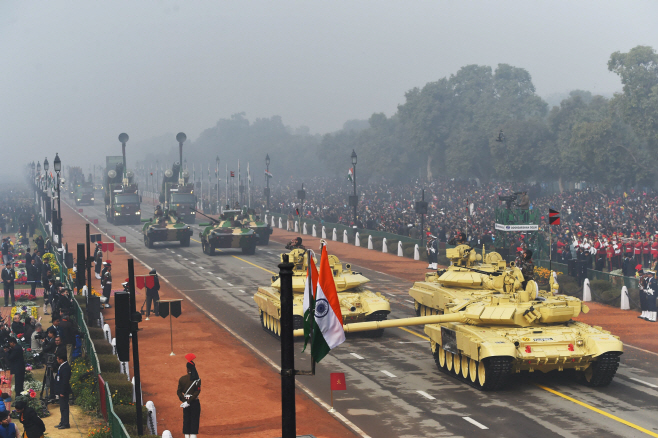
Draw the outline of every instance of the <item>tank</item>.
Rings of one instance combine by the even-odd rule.
[[[242,223],[248,228],[252,230],[257,233],[259,237],[258,241],[258,245],[268,245],[270,236],[273,232],[272,228],[265,222],[260,220],[254,212],[253,210],[243,211],[243,216]]]
[[[586,313],[590,310],[577,298],[557,294],[559,287],[551,275],[551,291],[540,291],[535,281],[529,281],[524,289],[522,272],[515,266],[503,267],[504,262],[495,255],[485,257],[484,261],[467,246],[459,246],[447,252],[453,266],[436,274],[427,274],[426,281],[414,284],[410,293],[422,306],[416,310],[425,316],[387,321],[350,324],[344,326],[346,332],[380,330],[389,327],[424,325],[424,332],[429,336],[431,351],[439,370],[482,390],[501,390],[515,373],[563,371],[571,370],[589,386],[605,386],[611,382],[617,370],[623,345],[619,338],[597,326],[592,326],[572,320],[582,312]],[[303,336],[303,330],[294,334]]]
[[[350,264],[343,265],[337,257],[329,254],[328,258],[332,271],[340,304],[344,324],[372,321],[385,321],[390,311],[390,301],[380,293],[368,290],[364,285],[371,280],[357,272],[352,270]],[[280,279],[276,275],[272,277],[271,285],[266,287],[259,287],[254,299],[258,306],[263,329],[277,337],[280,335]],[[294,264],[292,281],[293,291],[293,324],[295,329],[303,329],[303,296],[307,272],[308,262],[304,249],[293,249],[289,254],[289,261]],[[373,337],[383,336],[384,328],[370,331],[367,335]],[[283,261],[283,253],[279,259]]]
[[[204,254],[213,255],[217,248],[236,249],[241,249],[243,254],[250,255],[256,254],[255,253],[259,235],[252,230],[248,228],[235,217],[241,212],[238,210],[228,210],[224,211],[219,220],[213,218],[202,213],[197,210],[198,213],[206,217],[212,221],[211,223],[203,223],[198,225],[205,227],[203,232],[199,233]]]
[[[143,219],[144,224],[142,230],[145,246],[148,248],[153,248],[155,242],[166,242],[179,241],[181,246],[186,247],[190,246],[190,240],[193,233],[192,229],[173,213],[168,213],[158,218]]]

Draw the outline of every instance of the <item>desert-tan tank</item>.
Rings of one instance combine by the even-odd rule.
[[[590,386],[604,386],[610,383],[617,370],[624,346],[618,337],[601,328],[572,320],[582,312],[586,314],[590,310],[577,298],[556,294],[558,287],[551,277],[551,291],[540,291],[536,282],[530,281],[522,288],[523,276],[516,266],[502,268],[502,262],[477,265],[477,256],[466,248],[457,247],[448,253],[454,266],[439,275],[434,301],[425,301],[426,316],[388,321],[348,324],[344,326],[346,332],[377,330],[392,327],[423,325],[429,340],[437,367],[442,371],[483,390],[497,390],[503,388],[512,374],[524,372],[543,372],[573,370]],[[302,336],[303,330],[294,333]]]
[[[332,270],[341,309],[344,324],[365,321],[382,321],[386,319],[391,310],[389,300],[380,293],[368,290],[363,286],[370,280],[358,272],[352,270],[350,264],[343,265],[335,255],[329,255],[328,260]],[[272,279],[271,286],[259,287],[254,299],[257,303],[263,328],[276,336],[280,336],[280,279],[276,274]],[[308,264],[304,249],[292,249],[289,255],[289,261],[294,264],[292,281],[293,291],[293,324],[295,329],[303,328],[303,296]],[[383,328],[367,333],[372,337],[380,337],[383,333]],[[279,260],[284,260],[282,254]]]

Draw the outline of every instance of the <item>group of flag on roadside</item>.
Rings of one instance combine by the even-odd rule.
[[[342,324],[343,320],[332,271],[328,259],[326,245],[322,245],[319,272],[315,264],[313,251],[307,250],[308,266],[303,303],[304,319],[304,350],[310,342],[312,356],[316,363],[321,361],[330,351],[345,341],[345,335]]]

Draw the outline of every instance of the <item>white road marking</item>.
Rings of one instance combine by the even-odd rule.
[[[423,391],[415,391],[426,398],[430,400],[435,400],[436,398]]]
[[[178,254],[177,255],[178,257],[182,257],[182,255]]]
[[[183,260],[189,260],[187,258],[183,258]]]
[[[199,269],[205,269],[203,267],[199,266]],[[310,292],[309,293],[310,295]]]
[[[398,377],[397,376],[385,370],[382,370],[380,371],[389,377],[393,377],[392,378]]]
[[[397,342],[400,344],[410,344],[421,343],[425,343],[428,341],[407,341],[405,342]]]
[[[191,262],[191,264],[197,264],[195,262]],[[187,260],[186,258],[185,260]],[[310,293],[310,292],[309,291],[309,293]]]
[[[353,356],[358,359],[364,359],[363,357],[355,353],[349,353]]]
[[[239,290],[239,292],[244,293],[246,292],[243,290]]]
[[[403,300],[405,301],[412,304],[415,304],[414,301],[408,300]]]
[[[220,277],[216,277],[217,279],[222,280],[222,278]]]
[[[208,274],[213,275],[213,273],[212,272],[208,272]]]
[[[390,296],[393,296],[394,298],[395,295],[391,293],[387,292],[384,293]]]
[[[463,419],[472,424],[476,426],[481,429],[486,430],[489,428],[480,423],[476,421],[469,417],[462,417]]]
[[[234,285],[231,283],[227,282],[227,285],[232,287]]]
[[[648,382],[643,381],[639,379],[633,378],[632,377],[629,379],[637,382],[648,386],[652,388],[658,388],[658,385],[652,384]]]

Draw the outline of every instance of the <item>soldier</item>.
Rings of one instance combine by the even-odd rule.
[[[645,238],[643,238],[643,266],[647,268],[651,267],[650,266],[650,257],[651,249],[650,234],[648,231]]]
[[[524,276],[524,280],[522,284],[522,288],[525,289],[528,282],[534,279],[534,264],[532,258],[533,250],[527,249],[523,252],[523,256],[520,260],[521,265],[518,266]]]
[[[106,270],[103,276],[103,295],[105,298],[105,302],[104,307],[109,309],[110,305],[109,302],[111,293],[112,281],[111,268],[111,264],[107,263],[106,266]]]
[[[183,433],[186,438],[196,438],[198,433],[200,420],[200,403],[198,399],[201,387],[201,380],[196,369],[194,361],[197,357],[191,353],[184,356],[188,362],[186,365],[187,373],[179,379],[177,393],[180,401],[184,402],[179,406],[183,408]]]
[[[647,281],[641,263],[635,266],[636,272],[636,277],[639,279],[638,284],[640,303],[641,311],[641,315],[638,316],[638,318],[647,320],[648,316],[647,302],[645,289],[647,285]]]
[[[647,271],[648,275],[647,284],[645,290],[646,293],[645,298],[647,302],[647,316],[646,320],[650,322],[656,322],[657,318],[656,299],[658,295],[658,284],[655,277],[655,272]]]
[[[103,262],[102,245],[98,242],[97,241],[94,254],[95,270],[95,275],[97,279],[102,279],[101,272]]]
[[[642,255],[641,257],[643,246],[642,241],[638,238],[634,245],[634,249],[635,263],[637,265],[642,265]]]
[[[161,205],[158,204],[155,209],[154,214],[154,218],[158,219],[162,217],[164,213],[163,213]]]
[[[426,247],[428,260],[428,265],[427,269],[431,269],[435,270],[438,269],[438,264],[437,260],[438,254],[438,242],[437,238],[433,235],[428,232],[428,239]]]
[[[297,249],[301,249],[306,250],[305,246],[302,243],[302,239],[301,237],[297,237],[291,241],[284,247],[289,250]]]

